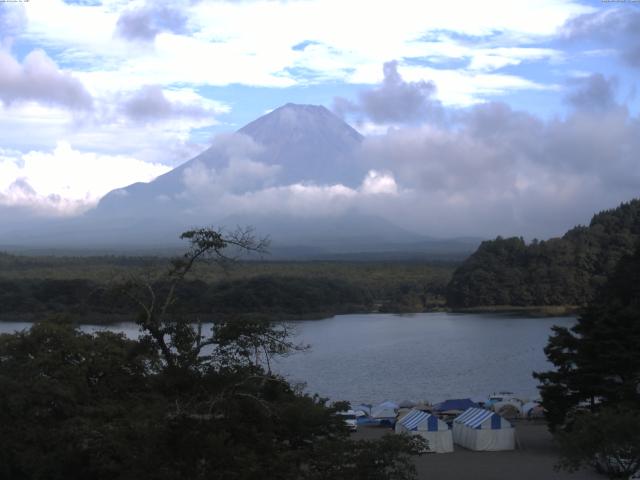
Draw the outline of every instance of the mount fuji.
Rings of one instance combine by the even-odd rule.
[[[148,183],[136,183],[110,192],[102,198],[96,207],[79,217],[13,233],[10,238],[0,238],[0,244],[21,244],[28,247],[69,248],[83,247],[98,250],[172,248],[179,245],[178,234],[194,226],[209,225],[233,229],[237,226],[253,226],[257,234],[270,236],[275,258],[322,258],[355,253],[369,255],[373,252],[430,254],[465,255],[477,247],[478,239],[438,240],[403,229],[380,217],[351,208],[334,208],[330,201],[321,208],[295,195],[301,191],[316,199],[334,195],[348,197],[359,191],[369,171],[359,153],[363,136],[323,106],[286,104],[253,121],[234,133],[217,137],[210,147],[192,159]]]
[[[184,190],[200,190],[199,193],[216,193],[214,189],[241,193],[245,193],[257,188],[307,183],[311,182],[318,185],[337,184],[356,187],[367,171],[356,163],[354,155],[363,138],[357,131],[322,106],[298,105],[289,103],[249,123],[234,134],[221,137],[209,148],[194,158],[149,183],[138,183],[108,193],[99,203],[93,215],[119,215],[123,212],[130,214],[133,210],[146,217],[155,217],[154,212],[160,209],[166,218],[167,199],[184,214],[191,215],[196,210],[201,210],[202,205],[193,205],[198,201]],[[200,195],[200,200],[208,195]]]

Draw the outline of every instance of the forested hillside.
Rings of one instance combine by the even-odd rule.
[[[525,306],[564,305],[584,305],[593,297],[594,293],[610,274],[621,257],[632,253],[640,237],[640,199],[621,204],[618,208],[601,212],[593,217],[588,227],[578,226],[568,231],[563,237],[542,241],[533,240],[528,246],[522,238],[497,238],[492,241],[485,241],[455,272],[447,288],[447,303],[453,307],[469,307],[502,305]]]

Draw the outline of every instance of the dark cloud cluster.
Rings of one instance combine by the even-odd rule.
[[[615,96],[617,87],[617,79],[613,77],[607,79],[601,74],[597,73],[583,78],[575,78],[570,80],[570,83],[577,87],[574,91],[569,94],[566,99],[568,103],[578,110],[588,110],[598,112],[603,112],[611,109],[616,105],[616,100]]]
[[[563,32],[566,37],[573,40],[597,39],[602,42],[606,48],[615,48],[620,54],[623,61],[632,67],[640,68],[640,9],[635,6],[623,6],[616,8],[605,8],[592,13],[581,15],[570,20],[564,25]]]
[[[436,91],[435,83],[429,81],[407,82],[399,74],[397,68],[397,61],[391,61],[384,64],[383,68],[384,78],[381,85],[361,92],[357,104],[340,97],[335,98],[333,110],[341,116],[352,114],[371,121],[377,124],[410,124],[434,119],[441,115],[442,108],[440,102],[433,98]]]
[[[35,50],[28,54],[20,64],[8,51],[0,49],[0,99],[6,106],[21,101],[36,101],[40,103],[60,106],[74,110],[91,110],[93,105],[93,99],[91,95],[80,81],[71,75],[58,69],[57,65],[51,60],[43,50]]]
[[[148,2],[140,7],[132,8],[124,10],[117,21],[116,30],[117,35],[130,41],[147,42],[153,42],[158,34],[164,31],[180,34],[186,32],[187,20],[187,16],[184,10],[184,2]]]
[[[528,113],[514,110],[504,103],[492,102],[477,105],[465,110],[447,111],[447,124],[427,124],[390,129],[386,134],[365,138],[360,159],[372,168],[391,172],[403,193],[380,208],[386,216],[408,222],[403,226],[419,228],[426,233],[445,235],[458,234],[462,235],[479,234],[490,236],[498,234],[546,237],[560,234],[575,224],[585,222],[597,211],[637,197],[640,191],[640,171],[637,160],[640,149],[640,120],[615,101],[615,81],[597,74],[576,82],[567,98],[573,108],[567,116],[546,121]]]
[[[121,105],[121,109],[126,116],[136,122],[147,123],[170,118],[188,117],[189,118],[212,118],[213,112],[203,106],[170,101],[165,95],[162,88],[156,85],[148,85],[143,87],[126,98]]]

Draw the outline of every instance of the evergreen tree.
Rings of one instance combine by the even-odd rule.
[[[590,303],[573,327],[569,329],[556,327],[544,352],[557,370],[534,374],[541,382],[541,391],[552,428],[565,424],[572,411],[579,405],[585,405],[593,411],[601,404],[622,404],[639,405],[640,398],[640,247],[633,255],[622,258],[614,274],[602,289],[594,301]]]
[[[634,254],[621,259],[614,273],[571,329],[556,327],[544,351],[556,370],[533,374],[541,382],[540,389],[550,428],[561,444],[564,468],[575,469],[584,464],[594,464],[611,476],[628,475],[640,467],[640,354],[640,246]]]

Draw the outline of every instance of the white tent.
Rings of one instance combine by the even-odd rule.
[[[515,446],[515,429],[509,422],[494,412],[478,408],[470,408],[454,419],[453,426],[453,441],[457,444],[470,450],[485,451],[514,450]]]
[[[453,452],[453,440],[451,431],[445,423],[434,415],[418,410],[412,410],[396,423],[395,428],[395,433],[408,433],[412,435],[419,435],[426,439],[428,443],[428,452],[443,453]]]
[[[391,423],[395,422],[396,413],[399,407],[395,402],[386,401],[377,406],[372,409],[371,417],[379,420],[382,422]]]

